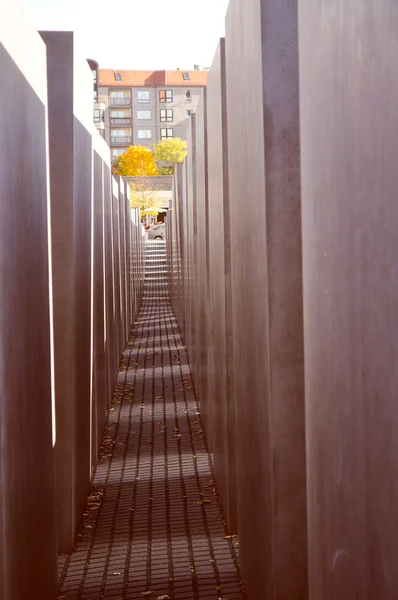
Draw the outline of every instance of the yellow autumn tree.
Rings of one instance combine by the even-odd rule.
[[[130,183],[130,203],[131,207],[135,207],[140,209],[140,216],[142,220],[146,216],[157,216],[161,212],[162,204],[162,199],[158,197],[157,190],[158,192],[158,187],[150,177],[137,177],[132,181]]]
[[[152,151],[148,148],[143,146],[130,146],[124,154],[120,155],[116,168],[116,174],[122,176],[128,176],[133,177],[137,176],[141,177],[148,176],[157,176],[159,173]]]
[[[172,174],[176,163],[182,163],[187,155],[187,142],[179,138],[167,138],[169,139],[164,139],[154,145],[153,155],[155,160],[159,163],[163,163],[167,166],[159,168],[163,174]]]

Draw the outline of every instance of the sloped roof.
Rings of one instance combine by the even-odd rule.
[[[99,86],[108,87],[146,87],[160,85],[191,87],[203,87],[207,85],[208,71],[182,71],[184,70],[168,71],[163,70],[157,71],[145,71],[123,70],[99,69]],[[120,74],[121,79],[117,80],[114,73]],[[189,78],[184,79],[185,72]]]

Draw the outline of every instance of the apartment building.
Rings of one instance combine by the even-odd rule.
[[[196,69],[192,71],[123,71],[98,69],[96,74],[98,86],[94,109],[94,121],[97,127],[111,148],[111,155],[113,159],[124,152],[129,145],[140,145],[151,147],[161,139],[178,137],[186,140],[188,120],[195,111],[207,82],[207,72]]]
[[[93,87],[94,107],[94,111],[93,115],[94,119],[94,123],[98,131],[103,138],[105,138],[105,111],[106,107],[105,103],[100,101],[98,97],[99,68],[99,66],[97,62],[91,59],[87,59],[90,68],[93,76]]]

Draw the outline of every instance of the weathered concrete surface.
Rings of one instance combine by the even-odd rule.
[[[104,290],[105,302],[105,347],[107,370],[107,379],[108,399],[111,395],[114,381],[114,372],[115,363],[114,356],[115,336],[114,311],[113,254],[112,215],[112,202],[111,173],[105,170],[104,175],[104,270],[105,292]]]
[[[307,574],[303,351],[300,182],[297,2],[289,0],[231,0],[226,22],[227,91],[231,240],[234,389],[239,427],[237,434],[238,501],[242,577],[249,597],[254,599],[303,600],[307,598]]]
[[[235,422],[235,408],[232,395],[233,385],[233,365],[232,356],[233,334],[231,308],[231,280],[229,202],[228,156],[227,107],[225,61],[225,40],[221,39],[209,73],[207,92],[208,166],[208,203],[209,211],[208,226],[209,248],[209,296],[208,315],[209,321],[207,349],[208,353],[208,404],[203,410],[206,421],[211,423],[210,428],[213,432],[211,443],[214,456],[214,466],[225,515],[231,531],[237,532],[236,445]]]
[[[92,273],[93,283],[92,292],[93,296],[92,315],[92,398],[91,402],[92,408],[92,439],[91,450],[93,463],[97,460],[99,447],[106,420],[106,411],[109,401],[106,384],[106,362],[104,336],[104,314],[105,306],[104,299],[103,236],[104,191],[103,180],[103,171],[105,166],[96,141],[94,137],[93,142],[94,149],[93,156],[93,197],[92,212],[93,216],[92,229],[92,236],[93,268]]]
[[[182,173],[183,165],[178,163],[173,179],[173,191],[172,208],[167,218],[169,224],[169,229],[167,238],[171,249],[171,261],[168,266],[171,272],[171,284],[170,295],[175,313],[177,318],[182,335],[184,335],[186,315],[184,313],[183,280],[182,270],[183,258],[183,252],[182,250],[184,242],[182,235],[182,221],[183,219],[182,212],[184,204],[183,200],[184,196],[184,190],[182,184]]]
[[[188,268],[187,277],[187,288],[186,299],[189,304],[191,315],[190,323],[185,336],[185,342],[187,346],[191,364],[195,364],[196,360],[196,336],[197,324],[195,316],[197,313],[196,306],[197,292],[196,269],[196,142],[195,115],[191,115],[191,120],[187,132],[187,146],[186,175],[186,202],[187,212],[186,247]]]
[[[45,45],[14,3],[0,3],[0,68],[1,78],[0,95],[0,268],[2,284],[0,288],[0,411],[1,437],[0,462],[0,596],[2,600],[18,600],[28,598],[51,600],[57,597],[56,522],[54,482],[54,459],[52,431],[51,349],[49,289],[49,191],[47,183],[47,98]]]
[[[90,395],[91,345],[91,213],[92,175],[91,112],[88,108],[92,83],[91,74],[83,58],[80,62],[75,47],[73,32],[41,32],[47,48],[49,103],[49,128],[51,211],[53,234],[52,249],[53,261],[55,380],[57,423],[56,461],[57,465],[58,531],[59,551],[71,550],[90,484],[90,461],[91,449],[90,428],[91,418]]]
[[[389,0],[376,9],[372,2],[351,1],[348,12],[346,2],[310,1],[300,6],[301,96],[305,336],[308,474],[309,562],[310,599],[349,600],[393,600],[397,597],[398,575],[396,564],[398,549],[397,526],[398,480],[397,345],[398,305],[397,167],[398,137],[395,101],[397,84],[397,4]]]
[[[194,360],[191,360],[192,368],[196,389],[201,402],[201,407],[206,428],[206,432],[210,445],[212,441],[212,422],[208,409],[211,405],[208,395],[207,362],[208,353],[207,340],[208,336],[209,296],[209,263],[208,240],[209,223],[208,206],[208,182],[207,178],[208,168],[207,125],[207,96],[205,89],[198,105],[194,120],[195,144],[195,174],[196,192],[194,200],[196,247],[195,265],[196,269],[196,294],[195,312],[191,317],[196,319],[196,340]]]
[[[75,313],[74,244],[73,240],[74,220],[73,168],[74,164],[73,142],[74,138],[73,125],[73,34],[67,33],[43,32],[41,35],[47,46],[47,68],[49,111],[49,131],[51,208],[53,304],[54,324],[54,364],[57,423],[56,460],[57,485],[58,537],[61,549],[69,549],[72,545],[79,518],[75,513],[75,488],[73,459],[75,439],[73,434],[75,421],[75,361],[74,357],[75,337]]]

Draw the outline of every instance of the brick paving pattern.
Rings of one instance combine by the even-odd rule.
[[[75,547],[71,555],[59,556],[59,598],[82,599],[145,600],[236,600],[246,598],[240,584],[237,537],[228,535],[213,476],[211,458],[207,450],[185,350],[167,294],[165,242],[149,242],[143,304],[131,338],[123,356],[91,494],[88,499]]]

